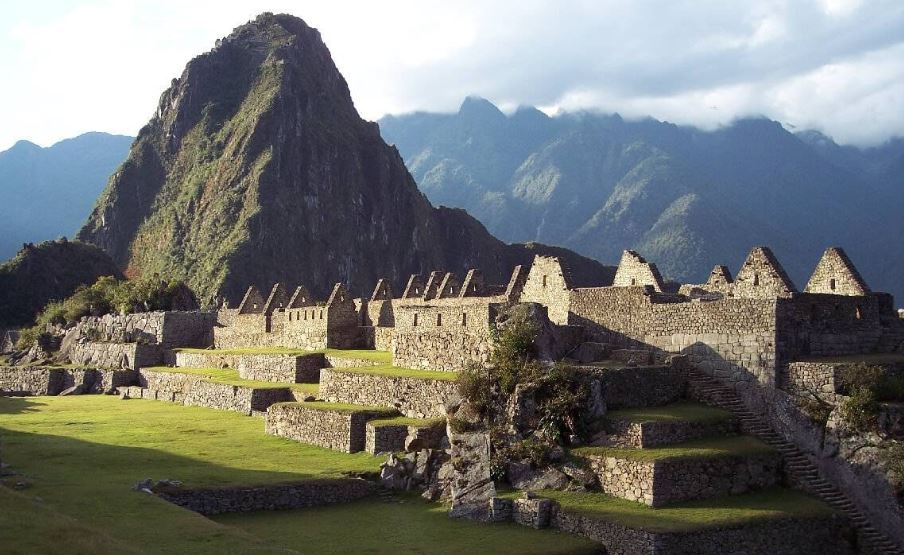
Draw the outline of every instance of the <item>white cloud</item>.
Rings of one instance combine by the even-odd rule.
[[[134,134],[153,112],[160,94],[191,57],[209,49],[217,39],[263,10],[292,12],[319,29],[350,86],[357,108],[368,118],[417,109],[454,110],[467,94],[481,94],[504,106],[534,104],[549,108],[588,108],[712,127],[744,115],[762,114],[803,127],[817,127],[846,142],[873,143],[904,132],[904,112],[900,111],[904,73],[904,4],[896,0],[863,3],[850,0],[773,0],[745,3],[716,0],[679,0],[661,3],[577,0],[551,4],[535,0],[497,2],[416,0],[385,3],[359,1],[325,2],[223,0],[190,2],[172,0],[89,0],[78,5],[0,7],[0,53],[9,85],[0,90],[0,150],[22,137],[44,144],[92,129]]]

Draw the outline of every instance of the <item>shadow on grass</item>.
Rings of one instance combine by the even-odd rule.
[[[34,484],[28,491],[29,497],[39,497],[55,511],[78,519],[79,526],[103,530],[113,544],[123,542],[132,547],[154,545],[154,551],[169,553],[265,553],[305,551],[315,553],[382,553],[389,544],[400,542],[394,553],[447,553],[480,552],[482,547],[491,546],[494,553],[599,553],[599,547],[577,538],[509,525],[481,525],[448,519],[442,508],[414,499],[402,505],[384,503],[376,499],[330,508],[254,513],[246,527],[240,515],[221,524],[147,494],[131,491],[134,483],[145,478],[182,480],[186,486],[228,486],[278,483],[326,477],[322,472],[288,472],[254,469],[255,462],[235,454],[221,465],[198,457],[217,457],[215,448],[204,449],[202,455],[185,456],[160,449],[106,444],[56,435],[0,429],[4,442],[4,456]],[[29,543],[40,553],[42,534],[54,532],[53,518],[29,523]],[[20,537],[21,530],[0,519],[0,543]],[[120,436],[105,436],[103,441],[137,441],[125,421]],[[289,535],[269,532],[284,525],[306,528]],[[344,534],[352,521],[366,534]],[[331,458],[314,451],[310,456],[319,456],[325,466]],[[436,538],[442,538],[442,551],[436,551]],[[315,521],[317,530],[300,524]],[[209,443],[230,443],[221,439]]]
[[[18,414],[28,412],[34,412],[38,410],[37,407],[42,403],[30,397],[24,397],[0,395],[3,399],[3,401],[0,405],[0,414]]]

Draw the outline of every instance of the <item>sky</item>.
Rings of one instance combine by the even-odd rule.
[[[467,94],[486,97],[505,110],[532,104],[552,114],[562,110],[595,110],[631,118],[649,117],[712,129],[741,117],[762,115],[780,121],[790,129],[818,129],[844,144],[871,146],[904,134],[904,1],[898,0],[594,0],[416,1],[92,0],[33,0],[29,2],[4,2],[0,8],[0,61],[4,77],[0,92],[0,151],[22,138],[44,146],[90,130],[135,135],[154,113],[159,97],[192,57],[212,48],[216,40],[263,11],[292,13],[319,30],[350,87],[358,111],[367,119],[418,110],[455,111]]]

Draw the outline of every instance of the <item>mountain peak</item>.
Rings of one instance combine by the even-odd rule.
[[[463,102],[460,107],[458,114],[463,117],[474,119],[478,118],[483,119],[492,119],[497,120],[506,118],[505,114],[496,106],[487,99],[473,95],[469,95]]]

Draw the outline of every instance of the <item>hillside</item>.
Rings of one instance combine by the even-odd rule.
[[[875,290],[891,291],[904,300],[904,247],[900,245],[901,217],[893,213],[904,205],[904,141],[894,141],[876,150],[813,144],[817,141],[790,133],[777,122],[751,118],[712,132],[652,120],[627,121],[614,114],[567,113],[552,117],[528,106],[506,116],[487,100],[471,97],[453,114],[417,113],[386,117],[379,122],[384,139],[398,147],[423,192],[434,202],[465,208],[488,226],[488,230],[507,242],[532,240],[561,245],[604,262],[614,262],[624,248],[635,249],[656,262],[668,278],[693,282],[703,281],[714,264],[727,264],[735,270],[753,245],[771,245],[799,287],[804,285],[825,246],[844,245]]]
[[[0,196],[4,201],[0,206],[0,261],[10,258],[26,243],[53,239],[63,236],[73,236],[86,219],[98,194],[102,191],[108,177],[127,155],[133,138],[96,132],[81,135],[44,148],[27,141],[20,141],[11,148],[0,153]]]
[[[104,248],[130,277],[155,272],[173,279],[184,279],[204,300],[220,294],[237,301],[251,282],[265,289],[278,280],[290,286],[303,282],[316,295],[324,296],[335,281],[347,282],[355,294],[367,293],[379,277],[388,277],[398,291],[410,273],[443,269],[461,272],[479,266],[491,281],[504,281],[514,264],[530,257],[527,247],[506,245],[489,234],[483,226],[462,210],[434,208],[419,191],[397,151],[383,142],[376,124],[362,120],[355,109],[347,86],[317,31],[293,16],[266,14],[237,28],[210,51],[191,60],[180,77],[162,94],[156,114],[140,132],[124,165],[113,175],[78,238]],[[597,264],[586,261],[601,278],[609,271]]]
[[[12,259],[0,265],[0,327],[19,327],[29,324],[37,313],[51,300],[61,300],[72,294],[79,285],[91,285],[101,276],[123,277],[111,259],[102,251],[94,246],[72,241],[48,241],[37,245],[28,244]]]

